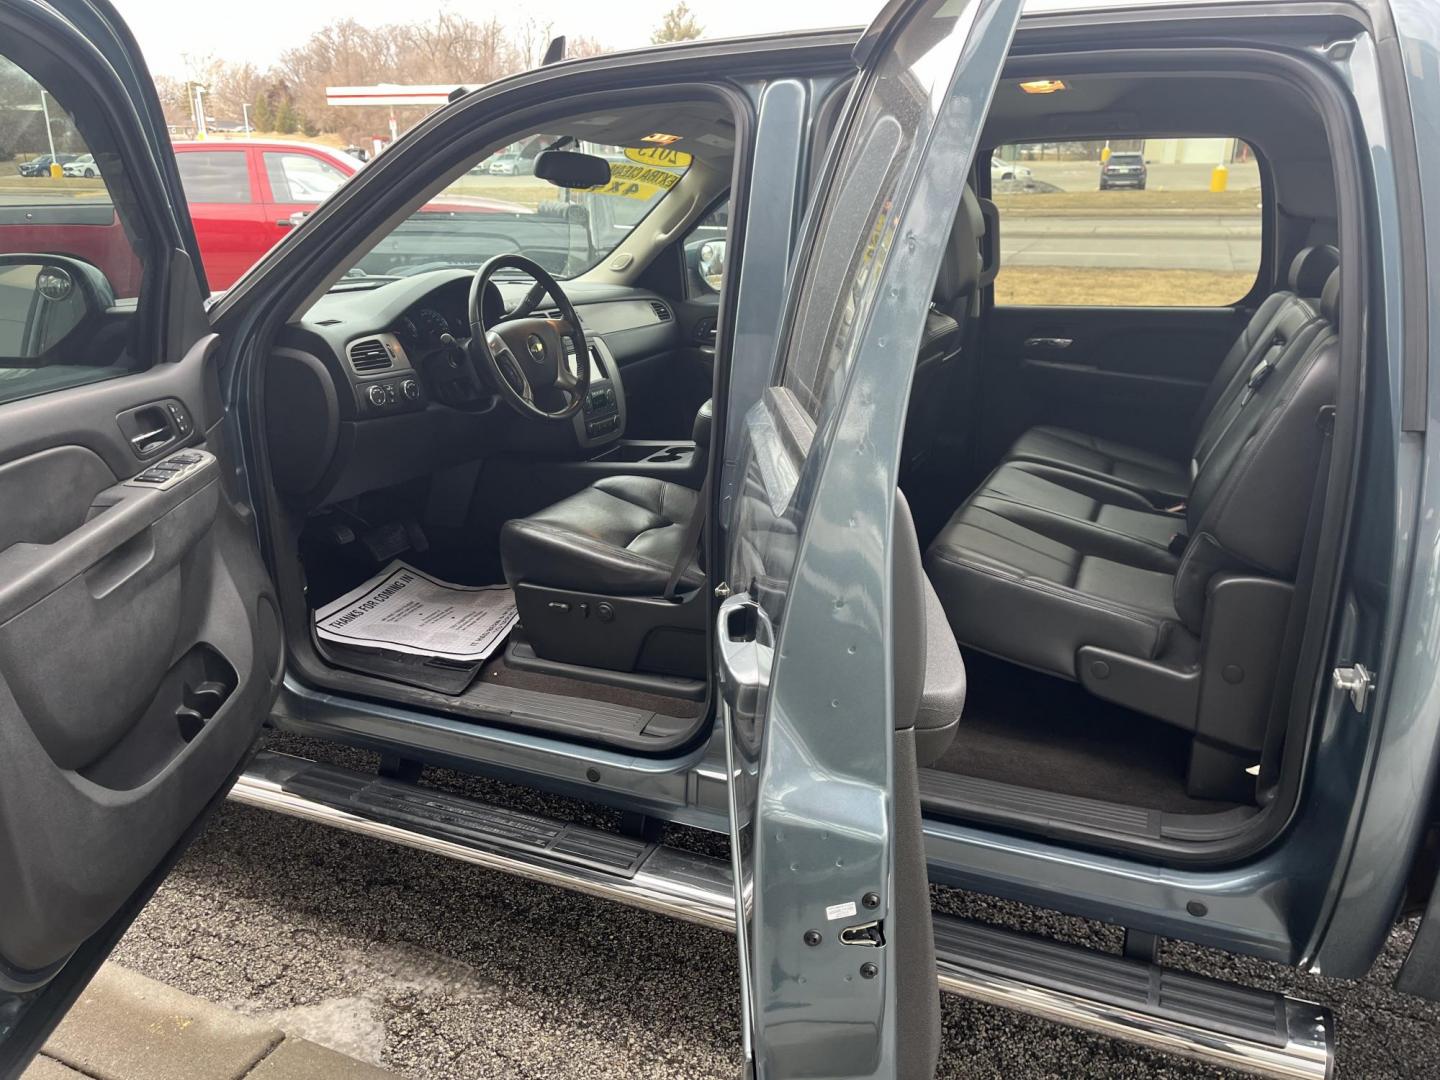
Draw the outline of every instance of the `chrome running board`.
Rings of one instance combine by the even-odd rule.
[[[1333,1019],[1321,1006],[1166,969],[1156,965],[942,916],[934,917],[939,984],[944,991],[1212,1064],[1283,1080],[1328,1080],[1333,1071]],[[734,931],[733,877],[728,862],[611,833],[488,805],[469,798],[271,752],[259,753],[231,791],[231,800],[720,929]]]

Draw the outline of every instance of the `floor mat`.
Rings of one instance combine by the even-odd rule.
[[[1077,685],[966,650],[965,655],[970,692],[954,743],[932,768],[1009,784],[1180,813],[1213,813],[1232,808],[1235,804],[1189,797],[1183,787],[1189,740],[1185,734],[1142,714],[1096,699]]]

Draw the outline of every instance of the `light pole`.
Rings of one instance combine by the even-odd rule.
[[[242,103],[242,115],[245,135],[248,137],[251,133],[251,128],[248,111],[250,107],[248,103]]]
[[[59,179],[63,177],[63,168],[57,160],[50,117],[48,110],[48,104],[46,100],[46,92],[42,87],[40,97],[50,157],[49,174],[54,179]]]
[[[193,117],[195,122],[197,140],[204,140],[207,136],[207,131],[204,112],[203,99],[206,89],[201,83],[191,83],[191,100]]]

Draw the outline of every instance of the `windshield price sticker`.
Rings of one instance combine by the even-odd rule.
[[[648,201],[668,191],[678,182],[681,174],[654,167],[647,167],[637,164],[611,162],[610,166],[611,178],[609,184],[589,190],[602,195],[614,195]]]
[[[635,148],[631,147],[624,150],[625,155],[629,160],[645,165],[675,168],[686,168],[692,163],[692,156],[687,152],[659,147],[647,147]]]

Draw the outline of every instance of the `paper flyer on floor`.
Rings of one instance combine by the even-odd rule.
[[[355,647],[380,649],[463,662],[480,661],[489,658],[519,619],[511,591],[505,586],[462,586],[440,581],[397,559],[365,584],[316,611],[315,624],[319,638]]]

